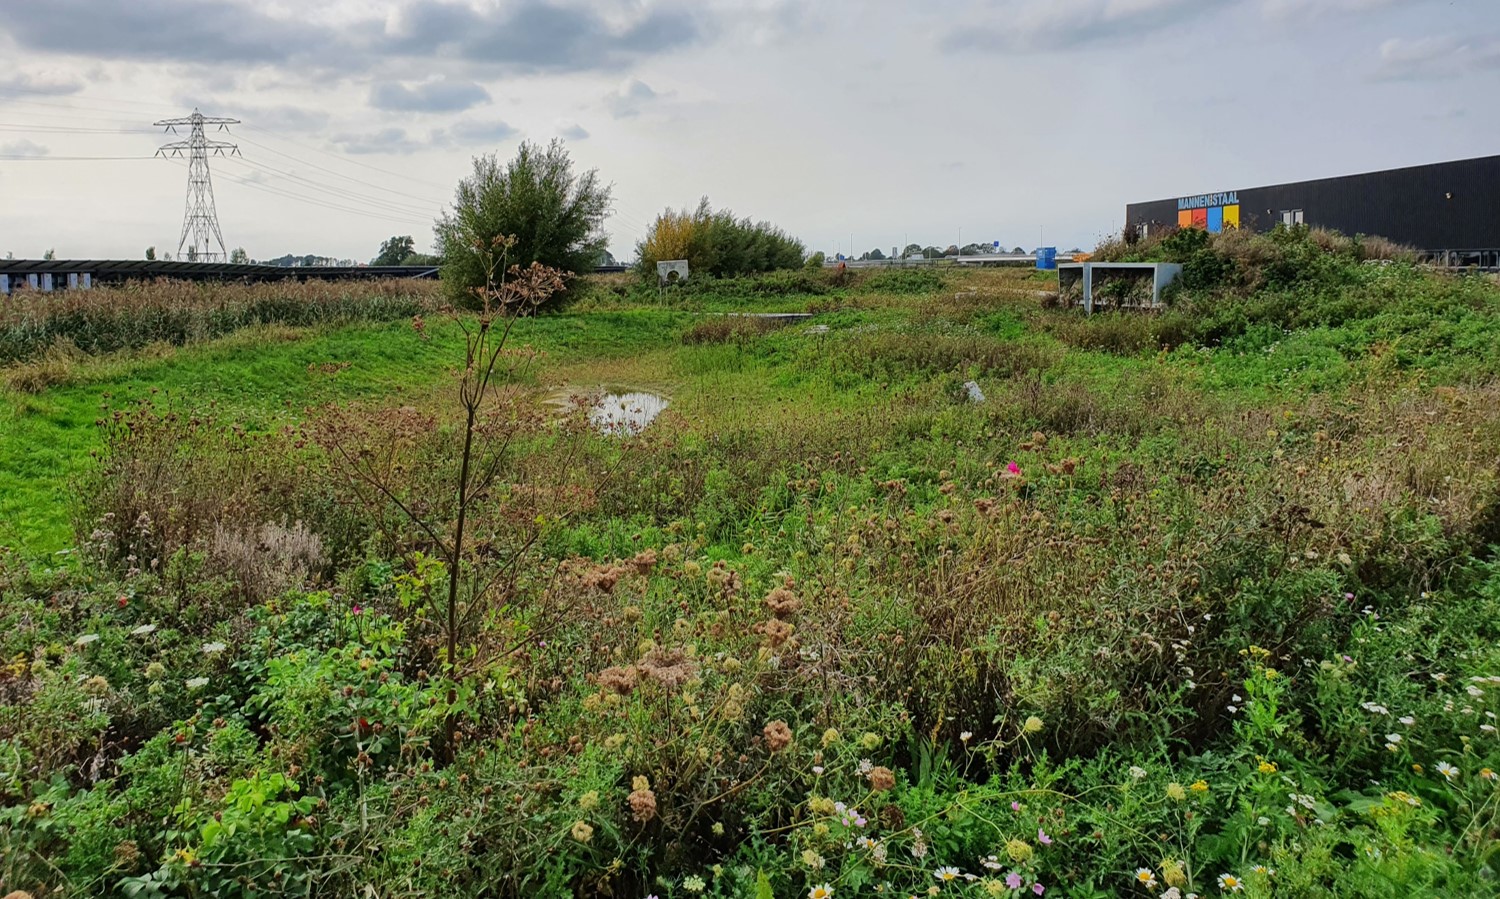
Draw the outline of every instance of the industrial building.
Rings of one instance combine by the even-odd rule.
[[[1127,205],[1126,227],[1141,237],[1168,228],[1202,228],[1214,233],[1231,228],[1249,228],[1264,232],[1279,224],[1325,227],[1349,235],[1381,236],[1419,250],[1427,260],[1443,265],[1500,268],[1500,155],[1249,189],[1226,190]]]

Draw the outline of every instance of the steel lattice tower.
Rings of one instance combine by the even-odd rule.
[[[208,140],[205,135],[205,125],[217,125],[219,131],[227,132],[230,124],[239,124],[239,120],[222,117],[205,117],[196,108],[191,116],[158,121],[153,124],[175,134],[177,125],[191,126],[190,139],[166,144],[158,149],[157,155],[182,157],[186,151],[189,161],[189,175],[184,222],[179,243],[178,256],[180,260],[186,246],[189,261],[227,261],[227,253],[217,217],[208,159],[210,153],[221,156],[240,154],[236,144]],[[217,253],[211,252],[210,238],[220,247]]]

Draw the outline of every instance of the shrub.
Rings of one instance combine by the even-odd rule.
[[[695,210],[667,210],[658,216],[648,233],[637,246],[637,271],[643,279],[655,280],[658,260],[687,259],[692,276],[733,277],[785,269],[800,269],[804,263],[805,245],[769,223],[737,218],[728,210],[714,211],[705,196]]]
[[[690,345],[706,344],[743,343],[748,340],[771,333],[785,326],[785,321],[757,316],[716,315],[701,319],[688,328],[682,336],[683,343]]]
[[[601,183],[595,169],[576,175],[569,155],[559,139],[545,147],[523,141],[514,159],[502,166],[495,153],[473,158],[473,174],[459,182],[451,211],[445,212],[434,227],[442,266],[443,291],[457,304],[476,306],[473,293],[487,284],[483,255],[499,237],[514,236],[506,263],[524,268],[534,263],[572,274],[591,273],[608,242],[601,228],[610,208],[611,188]]]

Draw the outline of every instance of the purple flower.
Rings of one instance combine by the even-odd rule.
[[[363,610],[361,605],[355,604],[352,608],[352,614],[357,615],[361,615]]]
[[[1023,882],[1021,876],[1015,872],[1011,872],[1006,876],[1005,881],[1006,886],[1011,889],[1021,889]]]
[[[1045,887],[1039,882],[1033,884],[1032,889],[1035,895],[1040,896],[1045,892]]]
[[[1039,828],[1037,834],[1037,841],[1043,845],[1051,845],[1053,841],[1051,837],[1045,833],[1043,829]]]
[[[1018,801],[1014,801],[1010,804],[1013,811],[1018,812],[1021,810],[1021,805]]]

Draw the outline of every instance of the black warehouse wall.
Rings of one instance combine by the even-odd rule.
[[[1237,191],[1241,226],[1266,231],[1282,220],[1283,211],[1302,210],[1305,224],[1335,229],[1346,234],[1378,235],[1424,250],[1500,250],[1500,156],[1487,157]],[[1179,220],[1179,202],[1176,198],[1128,205],[1127,225],[1176,226]]]

